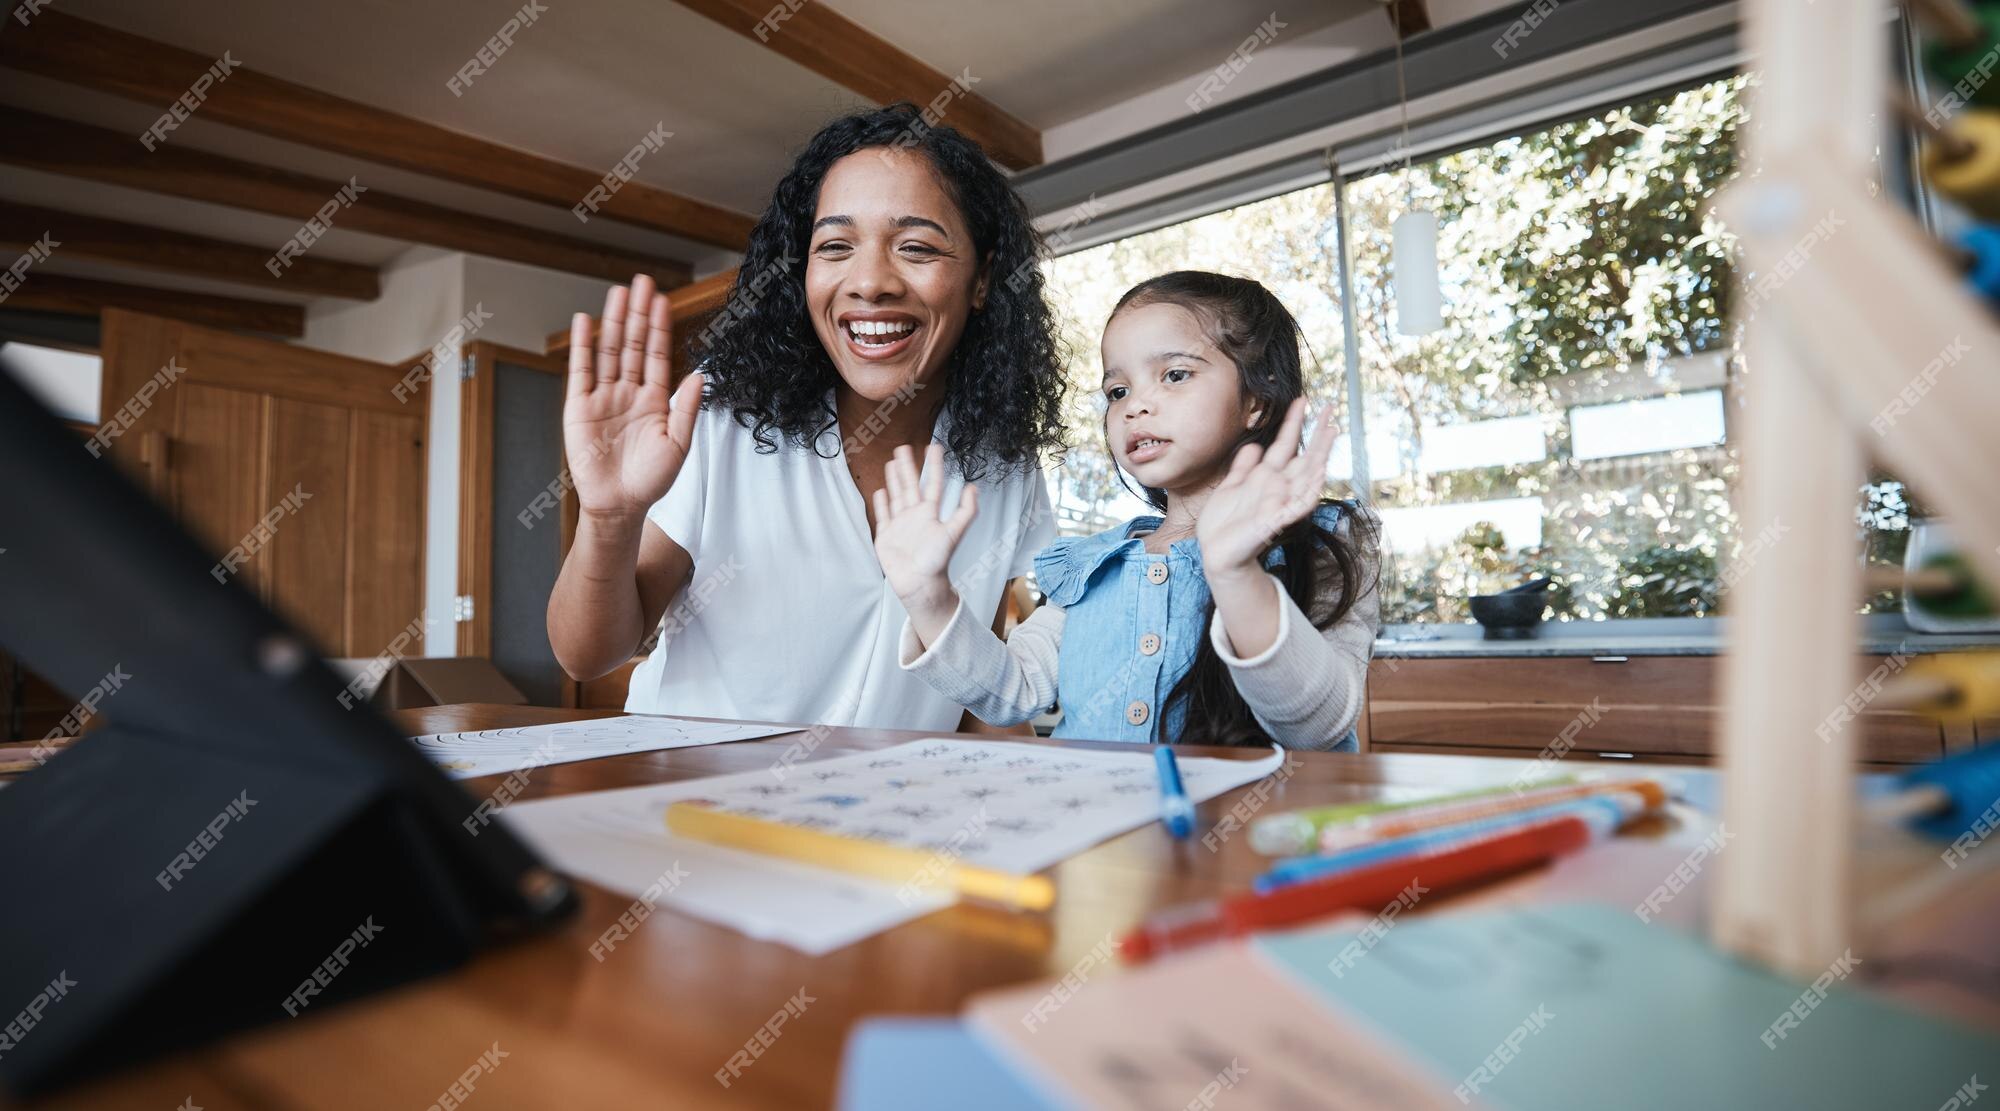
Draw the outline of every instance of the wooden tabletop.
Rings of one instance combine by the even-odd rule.
[[[881,1014],[955,1015],[970,996],[988,989],[1064,976],[1104,941],[1161,907],[1243,888],[1267,865],[1237,832],[1210,852],[1199,838],[1178,844],[1150,824],[1081,854],[1052,869],[1058,902],[1043,915],[958,905],[823,956],[813,958],[661,907],[601,961],[590,956],[590,944],[634,904],[630,897],[582,883],[582,911],[548,935],[493,950],[460,970],[409,987],[240,1035],[54,1096],[43,1106],[125,1108],[281,1108],[430,1107],[468,1068],[481,1073],[469,1098],[472,1111],[514,1107],[828,1107],[835,1097],[842,1046],[858,1019]],[[1460,788],[1511,781],[1527,762],[1469,756],[1305,754],[1269,796],[1267,810],[1395,797],[1398,788]],[[548,766],[533,771],[524,799],[769,768],[799,733],[765,739]],[[400,712],[397,723],[413,734],[504,727],[604,716],[607,712],[460,704]],[[770,1046],[724,1088],[714,1076],[777,1013],[802,993],[807,1002]],[[828,731],[810,759],[894,745],[936,733],[838,728]],[[1645,833],[1691,844],[1707,834],[1706,817],[1684,810]],[[1197,831],[1207,831],[1252,789],[1245,786],[1199,807]],[[1489,897],[1536,882],[1525,876],[1468,897]],[[468,792],[484,797],[504,776],[465,781]],[[1254,757],[1240,750],[1186,747],[1187,755]],[[488,1072],[478,1062],[496,1046],[505,1055]]]

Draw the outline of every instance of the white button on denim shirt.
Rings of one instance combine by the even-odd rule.
[[[1192,537],[1173,542],[1164,554],[1147,553],[1141,535],[1158,529],[1163,519],[1151,515],[1093,536],[1059,538],[1035,557],[1037,583],[1052,603],[1065,609],[1060,652],[1062,718],[1052,733],[1054,737],[1151,743],[1160,734],[1159,715],[1165,712],[1164,737],[1177,740],[1185,722],[1185,706],[1162,707],[1175,685],[1191,667],[1201,638],[1209,634],[1204,620],[1211,598],[1203,572],[1198,541]],[[1330,504],[1315,512],[1315,521],[1330,532],[1339,526],[1342,508]],[[1351,730],[1333,749],[1352,752],[1357,745]],[[1283,564],[1282,554],[1275,551],[1264,561],[1267,568]]]

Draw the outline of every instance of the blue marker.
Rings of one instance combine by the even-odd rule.
[[[1290,885],[1316,880],[1428,851],[1445,849],[1470,838],[1494,834],[1552,818],[1574,815],[1583,819],[1592,828],[1593,838],[1607,836],[1629,819],[1643,806],[1643,800],[1606,795],[1569,800],[1544,807],[1500,815],[1315,856],[1302,856],[1285,859],[1253,880],[1253,891],[1265,895]]]
[[[1153,747],[1160,780],[1161,794],[1161,821],[1172,837],[1184,840],[1190,836],[1193,828],[1194,808],[1185,791],[1173,751],[1169,746],[1163,744]]]

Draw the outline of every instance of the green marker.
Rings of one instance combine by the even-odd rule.
[[[1249,838],[1254,851],[1270,856],[1285,856],[1317,852],[1321,832],[1324,828],[1367,816],[1408,808],[1495,795],[1516,789],[1511,783],[1403,801],[1342,804],[1296,810],[1257,819],[1250,825]],[[1579,781],[1576,775],[1564,775],[1534,782],[1537,788],[1567,785]]]

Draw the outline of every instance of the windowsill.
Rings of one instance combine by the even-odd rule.
[[[1385,627],[1375,644],[1376,658],[1577,657],[1612,656],[1685,656],[1720,655],[1725,649],[1727,618],[1657,618],[1586,622],[1544,622],[1537,638],[1525,640],[1487,640],[1477,624],[1404,624]],[[1910,630],[1899,615],[1871,615],[1863,619],[1856,647],[1858,654],[1926,653],[2000,648],[2000,633],[1921,633]]]

